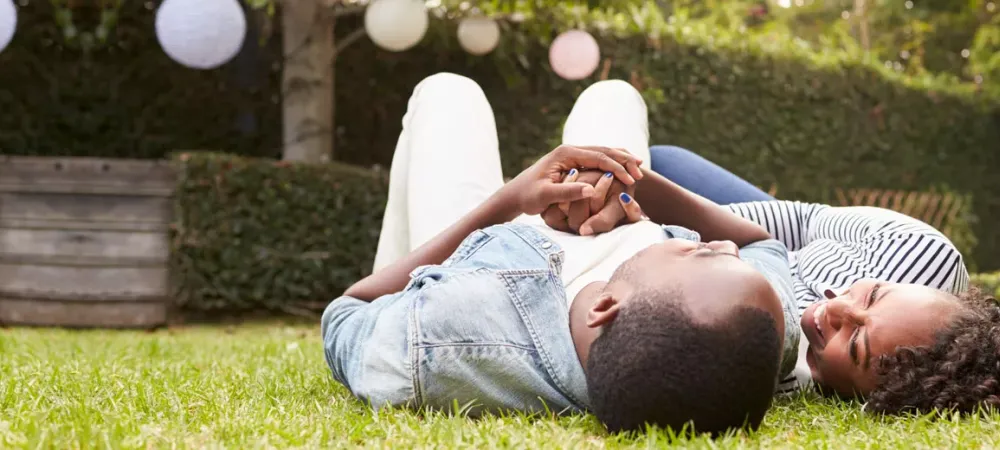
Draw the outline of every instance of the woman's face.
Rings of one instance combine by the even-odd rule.
[[[877,381],[876,368],[880,356],[894,352],[899,347],[931,345],[938,330],[946,326],[961,308],[957,299],[940,291],[920,285],[887,283],[874,280],[860,280],[842,293],[826,292],[827,300],[815,303],[805,310],[801,319],[801,326],[808,341],[807,361],[814,381],[822,387],[846,396],[865,395],[874,389]]]

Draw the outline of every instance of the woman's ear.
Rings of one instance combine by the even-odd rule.
[[[592,305],[588,313],[586,325],[590,328],[597,328],[609,324],[615,320],[618,314],[620,307],[618,300],[609,292],[603,292]]]

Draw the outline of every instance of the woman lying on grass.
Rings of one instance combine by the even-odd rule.
[[[335,378],[355,395],[377,407],[388,405],[450,409],[454,407],[471,414],[509,410],[548,412],[592,411],[611,430],[641,430],[647,423],[677,429],[690,423],[699,433],[758,426],[770,405],[776,380],[793,370],[800,337],[786,249],[761,227],[684,190],[653,172],[635,154],[648,154],[645,106],[637,92],[622,81],[596,83],[582,94],[565,124],[564,144],[504,185],[493,114],[482,90],[471,79],[441,73],[424,80],[414,89],[393,159],[388,198],[374,273],[352,286],[326,309],[321,323],[326,357]],[[614,178],[629,186],[641,178],[645,189],[658,193],[666,227],[644,219],[631,197],[614,197],[635,222],[597,236],[581,236],[551,229],[537,215],[551,205],[591,197],[603,204]],[[600,168],[598,185],[562,182],[579,168]]]
[[[778,386],[781,393],[814,383],[824,392],[867,399],[867,410],[880,413],[927,412],[938,409],[972,412],[982,406],[1000,407],[1000,313],[995,300],[968,286],[968,274],[959,251],[942,233],[920,221],[889,210],[867,207],[838,207],[777,200],[724,169],[682,148],[654,146],[651,150],[652,169],[672,181],[766,228],[770,234],[787,246],[804,337],[795,372]],[[602,232],[627,218],[616,201],[601,205],[588,201],[546,210],[546,222],[560,229],[588,234]],[[644,206],[660,199],[643,191],[642,183],[633,188],[616,183],[613,190],[633,192]],[[600,174],[585,174],[583,181],[594,181]],[[654,210],[648,211],[654,221]]]

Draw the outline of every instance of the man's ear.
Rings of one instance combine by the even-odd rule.
[[[616,319],[619,312],[620,306],[619,302],[610,292],[603,292],[600,296],[593,304],[588,312],[587,321],[586,325],[590,328],[597,328],[609,324]]]

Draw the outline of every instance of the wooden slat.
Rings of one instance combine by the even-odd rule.
[[[48,230],[9,228],[0,228],[0,257],[12,255],[31,255],[41,259],[53,257],[68,257],[91,258],[111,260],[117,259],[128,260],[166,260],[169,256],[169,243],[166,233],[109,231],[57,230]]]
[[[153,302],[138,302],[133,300],[122,302],[102,302],[98,303],[80,302],[67,302],[28,298],[16,298],[6,297],[0,294],[0,323],[10,325],[121,328],[151,328],[167,323],[168,305],[163,299]]]
[[[0,291],[15,294],[49,293],[60,296],[76,295],[82,298],[106,295],[165,296],[169,293],[169,273],[166,267],[116,266],[79,266],[53,264],[50,260],[40,264],[0,262]]]
[[[930,192],[924,192],[893,190],[861,189],[834,189],[835,197],[840,206],[876,206],[896,211],[922,221],[940,230],[944,231],[957,216],[965,206],[962,198],[950,193],[941,194]]]
[[[0,157],[0,323],[75,326],[146,326],[164,323],[170,300],[169,251],[169,226],[173,212],[172,196],[175,183],[175,169],[167,162],[90,158]]]

